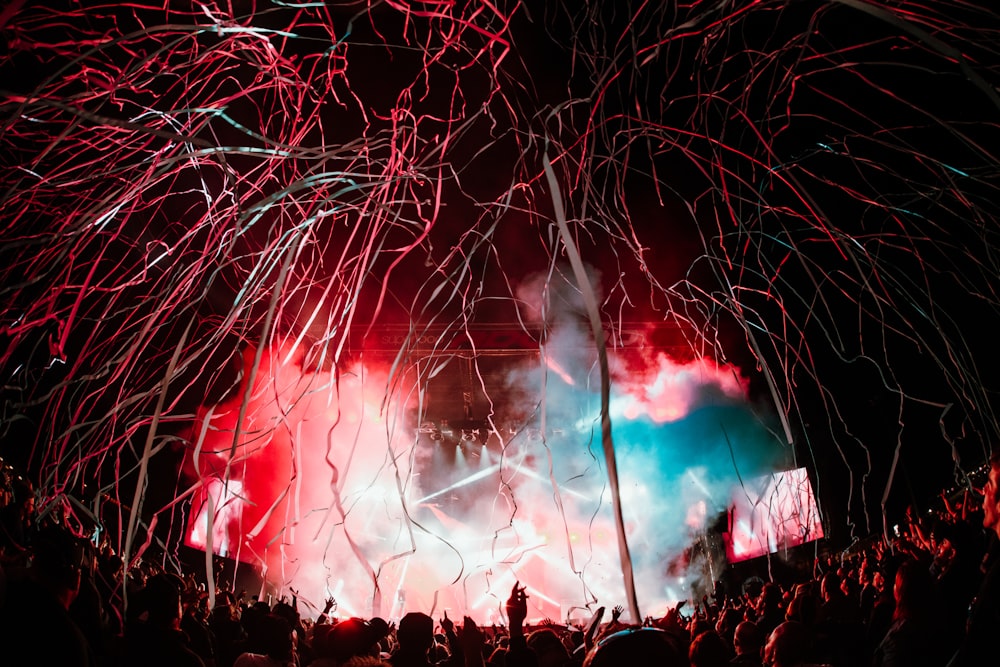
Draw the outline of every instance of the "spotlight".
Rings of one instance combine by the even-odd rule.
[[[423,421],[417,430],[419,434],[427,435],[431,441],[438,441],[442,439],[441,433],[435,423],[430,421]]]

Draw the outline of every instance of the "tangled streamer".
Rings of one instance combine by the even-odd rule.
[[[930,484],[961,483],[997,439],[994,332],[1000,323],[998,262],[1000,19],[986,2],[719,2],[276,2],[232,1],[84,6],[78,3],[10,3],[0,14],[0,264],[2,297],[3,455],[37,477],[42,508],[65,507],[80,523],[100,526],[129,561],[155,551],[170,561],[201,525],[201,546],[253,563],[282,586],[307,581],[313,598],[367,599],[375,611],[404,603],[424,553],[439,567],[419,604],[430,609],[451,588],[455,607],[498,606],[508,581],[541,571],[535,597],[563,611],[646,586],[640,546],[661,559],[691,546],[682,521],[642,533],[625,496],[645,492],[679,501],[689,487],[639,483],[641,458],[701,483],[711,513],[729,500],[717,468],[734,469],[742,486],[754,474],[806,467],[818,496],[825,532],[842,544],[885,530],[888,517]],[[745,410],[744,428],[713,415],[695,437],[664,430],[708,406]],[[629,597],[632,614],[679,594],[665,584]],[[656,457],[695,439],[717,454],[712,460]],[[241,513],[238,530],[212,534],[212,520]]]

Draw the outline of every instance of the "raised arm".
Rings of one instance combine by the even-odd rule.
[[[519,582],[515,582],[506,605],[509,635],[509,645],[506,660],[506,667],[538,667],[537,656],[527,645],[523,627],[527,614],[527,602],[526,587],[520,586]]]

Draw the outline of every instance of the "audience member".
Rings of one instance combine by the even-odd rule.
[[[921,562],[907,561],[899,567],[896,574],[894,588],[895,610],[892,624],[875,651],[872,663],[873,667],[930,667],[943,664],[947,656],[940,654],[941,644],[931,617],[934,607],[934,591],[932,574]]]
[[[675,636],[659,628],[642,627],[623,630],[602,638],[588,654],[584,662],[584,667],[621,667],[627,665],[631,667],[687,667],[688,661],[685,648],[678,644]]]
[[[699,634],[691,643],[688,656],[691,667],[725,667],[729,665],[733,657],[733,652],[728,643],[713,629]]]
[[[428,655],[434,642],[434,621],[429,615],[418,612],[410,612],[402,617],[399,623],[397,634],[398,647],[392,654],[389,661],[394,667],[427,667],[431,665]]]
[[[358,618],[348,618],[333,625],[325,635],[325,640],[322,645],[313,648],[319,657],[338,665],[356,656],[373,656],[379,653],[379,642],[390,631],[384,620],[376,618],[369,621]]]
[[[31,539],[33,555],[30,566],[23,571],[10,571],[4,603],[0,610],[0,648],[4,666],[12,667],[46,665],[65,667],[89,667],[96,664],[96,658],[85,636],[69,614],[69,610],[80,589],[83,552],[77,539],[61,526],[50,526],[39,530]]]
[[[1000,628],[1000,551],[997,540],[1000,536],[1000,449],[992,453],[989,462],[990,468],[987,481],[983,490],[982,511],[982,523],[984,528],[991,533],[991,547],[984,562],[985,574],[972,606],[968,621],[967,630],[958,650],[950,662],[949,667],[981,666],[998,663],[997,633]]]
[[[174,575],[158,574],[150,577],[134,603],[139,613],[131,619],[126,629],[126,664],[138,667],[204,667],[204,661],[190,648],[188,638],[180,629],[182,580]]]
[[[237,657],[234,663],[234,667],[297,667],[297,662],[292,627],[284,617],[272,613],[261,618],[257,627],[259,652],[244,652]]]
[[[731,661],[731,665],[738,665],[744,667],[762,667],[762,653],[763,645],[762,636],[756,624],[752,621],[743,621],[737,626],[734,636],[734,648],[736,655]]]
[[[811,662],[814,654],[813,639],[808,629],[800,623],[793,621],[784,621],[769,636],[764,648],[763,663],[766,667],[806,667],[815,664]]]

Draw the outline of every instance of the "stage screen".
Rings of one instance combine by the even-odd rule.
[[[230,480],[227,485],[217,479],[208,479],[195,493],[188,519],[188,524],[184,541],[186,545],[200,550],[210,550],[217,555],[252,563],[259,557],[254,551],[242,545],[241,533],[251,527],[243,527],[244,512],[243,483],[237,480]]]
[[[748,480],[742,487],[736,488],[729,514],[729,530],[726,541],[728,562],[737,562],[776,552],[822,538],[824,534],[817,505],[805,467]]]

